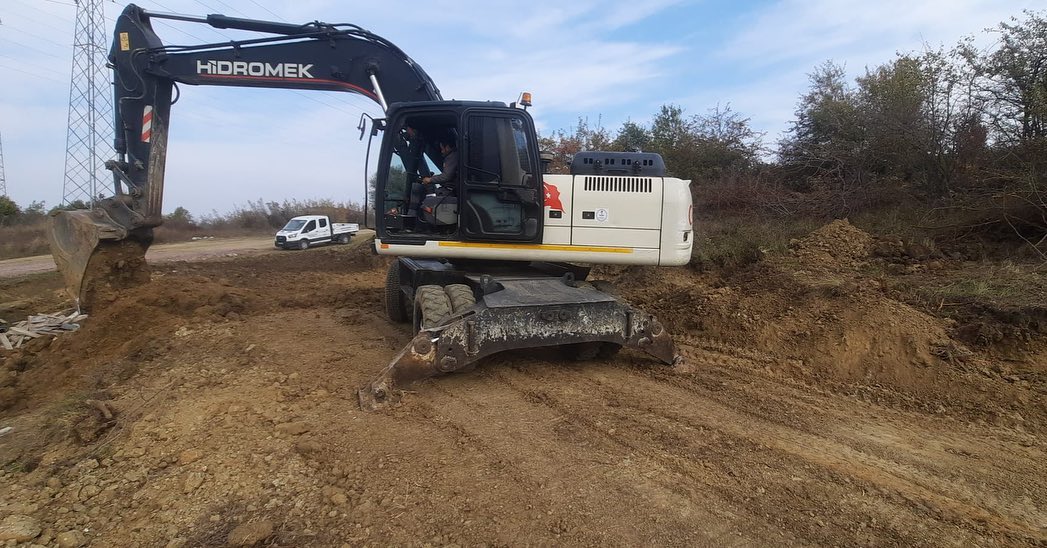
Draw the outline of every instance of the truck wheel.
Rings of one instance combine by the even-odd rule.
[[[309,241],[305,239],[301,239],[299,243],[299,249],[302,250],[307,250],[310,246]]]
[[[443,288],[437,285],[423,285],[418,288],[415,295],[414,310],[414,323],[417,331],[438,326],[453,312],[450,300]]]
[[[348,244],[350,241],[350,235],[346,234],[343,234],[338,236],[337,243],[342,244]]]
[[[451,303],[453,312],[456,314],[475,305],[476,301],[474,294],[471,287],[465,284],[451,284],[444,288]]]
[[[400,286],[400,274],[399,261],[391,263],[387,273],[385,289],[385,302],[387,314],[390,320],[397,323],[404,323],[408,321],[408,312],[403,292]]]

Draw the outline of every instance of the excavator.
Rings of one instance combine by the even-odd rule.
[[[374,253],[396,257],[387,271],[384,300],[390,321],[412,323],[415,335],[408,345],[358,393],[362,409],[375,410],[397,401],[405,387],[424,378],[473,368],[482,358],[510,349],[560,347],[581,360],[611,355],[622,347],[635,348],[670,366],[680,361],[671,337],[657,319],[620,298],[603,282],[587,280],[594,264],[678,266],[689,262],[693,240],[690,181],[669,177],[658,154],[586,151],[573,156],[569,174],[548,174],[548,156],[540,152],[527,92],[513,102],[445,100],[424,70],[393,43],[354,24],[286,23],[213,15],[197,16],[149,11],[131,3],[117,19],[109,59],[113,71],[116,157],[105,165],[113,174],[113,195],[100,199],[90,210],[56,212],[48,231],[52,252],[71,295],[84,310],[98,305],[105,290],[118,299],[121,285],[149,279],[144,257],[161,218],[170,115],[182,84],[338,91],[359,94],[377,103],[384,115],[371,119],[370,139],[381,136],[374,190]],[[185,46],[164,45],[151,26],[153,20],[171,20],[258,33],[255,38]],[[361,139],[367,129],[367,117],[361,117]]]

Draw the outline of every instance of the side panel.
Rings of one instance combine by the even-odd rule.
[[[661,256],[659,264],[663,266],[678,266],[685,265],[690,261],[694,238],[693,229],[693,217],[692,196],[690,190],[690,181],[673,178],[664,178],[664,195],[665,199],[662,208]]]
[[[655,249],[659,248],[662,208],[662,177],[638,177],[577,175],[573,180],[572,243],[576,245],[617,245],[630,247]]]

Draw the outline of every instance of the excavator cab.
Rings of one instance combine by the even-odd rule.
[[[525,111],[490,102],[440,102],[427,104],[395,105],[390,107],[378,168],[376,190],[376,210],[382,214],[378,227],[380,239],[392,243],[408,243],[435,240],[458,241],[541,243],[543,200],[540,166],[533,122]]]

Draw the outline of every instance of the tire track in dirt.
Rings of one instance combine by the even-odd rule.
[[[964,491],[944,480],[924,473],[910,465],[890,461],[858,450],[846,444],[815,433],[798,430],[709,399],[689,386],[677,386],[647,379],[619,369],[612,369],[603,374],[585,376],[559,371],[531,386],[523,385],[522,391],[571,384],[596,384],[598,389],[590,391],[572,391],[571,396],[586,398],[585,410],[613,405],[626,405],[634,418],[647,414],[657,418],[644,421],[649,428],[659,421],[682,422],[694,428],[715,429],[736,440],[746,440],[815,465],[841,478],[862,483],[880,492],[903,500],[915,511],[965,527],[975,523],[974,530],[984,528],[1028,541],[1042,541],[1045,535],[1032,520],[1043,519],[1042,515],[1005,515],[985,509],[975,501],[988,501],[999,509],[1008,509],[1008,504],[995,504],[991,493]],[[570,406],[547,398],[559,411],[570,412]],[[862,425],[851,425],[833,430],[861,431]],[[592,423],[592,419],[577,417],[584,423]],[[1039,471],[1026,469],[1026,474],[1036,475]],[[644,450],[639,446],[632,446],[633,450]],[[849,421],[852,417],[839,417]],[[599,432],[599,427],[589,430]]]
[[[1025,433],[956,421],[953,417],[928,415],[888,408],[852,399],[839,393],[813,387],[754,368],[743,359],[724,358],[723,348],[712,351],[713,360],[701,358],[702,366],[694,375],[679,375],[660,368],[643,368],[643,375],[688,389],[707,389],[709,379],[728,379],[720,384],[726,389],[710,393],[710,397],[728,406],[735,406],[737,401],[747,401],[751,405],[768,395],[791,414],[774,415],[762,414],[763,419],[788,425],[815,434],[831,430],[833,436],[853,447],[900,464],[932,469],[936,476],[964,481],[985,482],[987,478],[993,480],[992,488],[1019,492],[1031,484],[1041,492],[1047,492],[1044,474],[1029,475],[1029,463],[1045,461],[1043,451],[1035,448],[1035,438]],[[971,459],[979,459],[992,454],[994,477],[965,477],[964,473],[970,471]],[[806,421],[779,420],[782,415],[791,418],[796,414],[806,417]],[[842,415],[850,416],[846,424],[836,419]],[[884,428],[885,425],[902,424],[906,428]],[[709,352],[704,349],[689,350],[706,356]],[[728,397],[720,393],[733,391],[739,394]]]
[[[426,398],[411,401],[411,415],[420,412],[468,438],[489,461],[510,464],[508,475],[523,489],[527,489],[540,506],[559,514],[574,506],[568,514],[583,513],[590,522],[584,531],[575,531],[576,540],[588,543],[636,545],[652,541],[669,545],[753,545],[760,538],[781,538],[778,531],[755,525],[740,528],[736,526],[737,516],[701,486],[682,486],[663,464],[638,452],[622,452],[623,446],[590,442],[588,429],[572,420],[566,420],[561,410],[541,404],[542,393],[500,389],[488,382],[489,374],[483,373],[480,387],[474,381],[441,386],[439,381],[425,385]],[[620,501],[631,510],[621,513],[606,511],[620,505]]]

